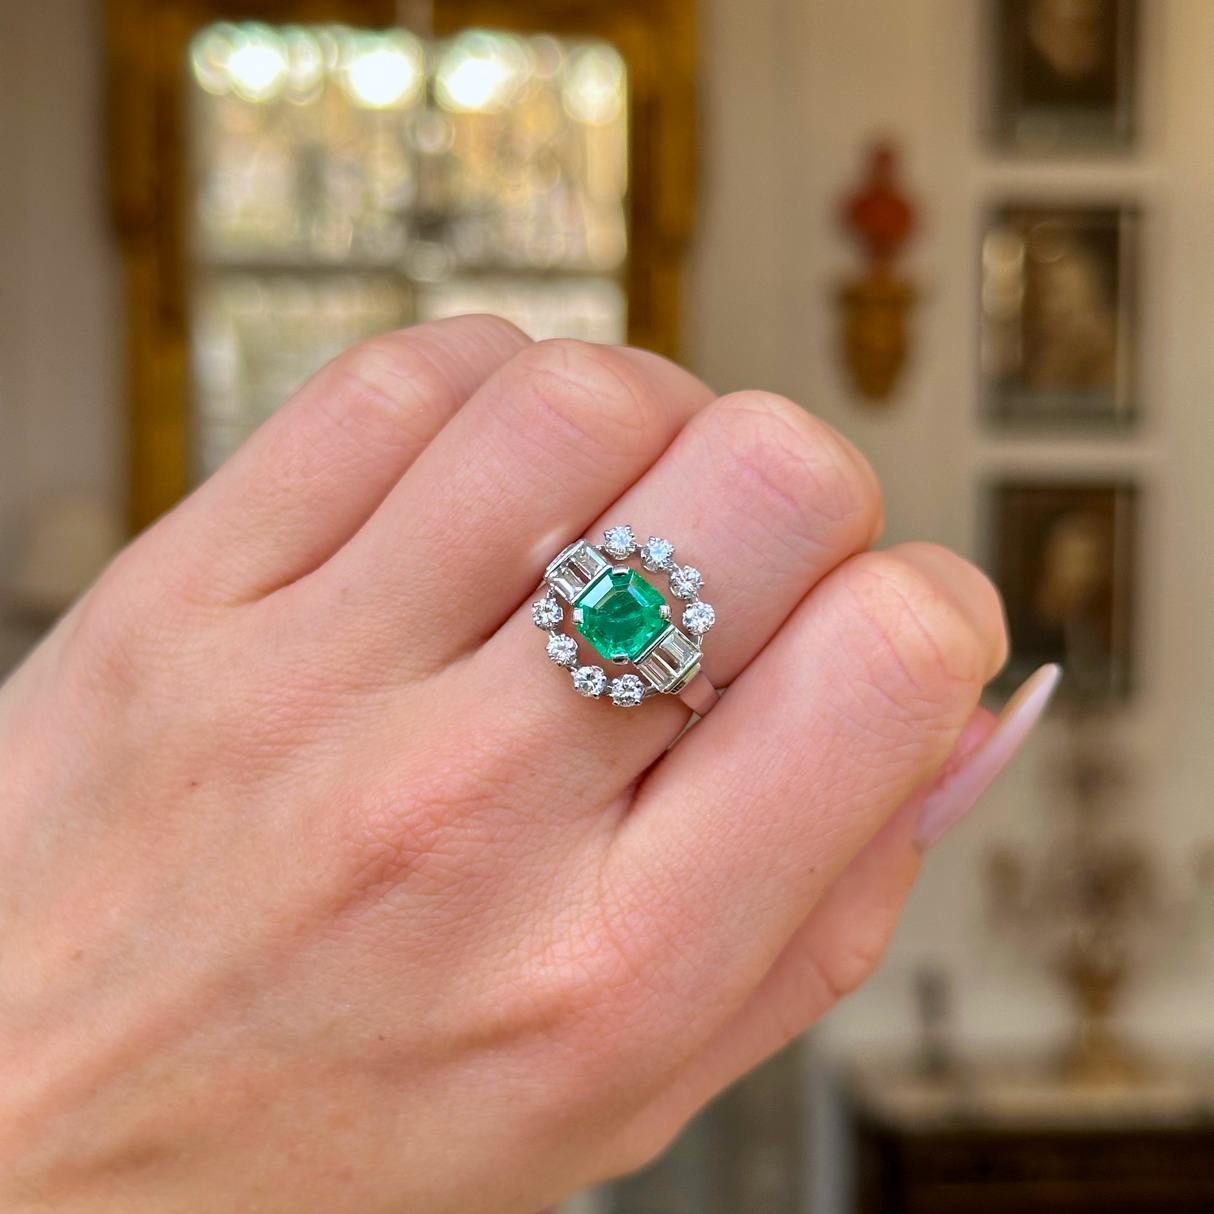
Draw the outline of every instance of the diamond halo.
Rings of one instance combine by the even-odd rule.
[[[701,716],[716,702],[716,693],[700,671],[703,635],[715,624],[715,610],[699,597],[704,578],[690,565],[681,566],[674,560],[674,545],[654,535],[641,545],[628,525],[607,528],[600,546],[581,539],[563,550],[548,567],[540,597],[532,606],[532,621],[548,635],[547,657],[571,673],[574,690],[590,699],[608,698],[617,707],[633,708],[656,694],[677,694]],[[601,662],[630,669],[611,678],[597,661],[584,665],[579,637]],[[633,560],[648,574],[665,574],[670,592],[664,593],[649,576],[623,562]],[[673,607],[682,608],[677,623]],[[561,629],[566,620],[570,631]]]

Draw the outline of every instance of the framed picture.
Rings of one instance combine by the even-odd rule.
[[[1133,421],[1136,411],[1136,270],[1139,218],[1135,208],[1127,206],[1053,206],[1005,205],[992,212],[983,237],[981,260],[981,361],[986,409],[993,422],[1007,424],[1125,427]]]
[[[992,23],[994,82],[994,140],[999,147],[1033,155],[1068,154],[1129,148],[1135,136],[1134,102],[1138,23],[1137,0],[996,0]]]
[[[1003,681],[1010,690],[1044,662],[1060,662],[1066,670],[1066,684],[1070,693],[1089,698],[1121,697],[1129,690],[1131,669],[1131,614],[1134,595],[1134,543],[1137,490],[1131,482],[1099,483],[1008,481],[993,486],[991,505],[993,575],[1004,597],[1009,624],[1012,656]]]

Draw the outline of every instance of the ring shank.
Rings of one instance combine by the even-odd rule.
[[[718,701],[718,695],[716,689],[703,673],[699,673],[683,690],[678,693],[679,698],[699,716],[704,717],[715,707]]]

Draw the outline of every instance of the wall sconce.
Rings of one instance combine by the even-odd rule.
[[[897,157],[893,144],[883,142],[875,145],[870,154],[868,176],[856,193],[845,200],[842,212],[844,224],[860,245],[869,263],[863,275],[843,285],[837,297],[841,308],[843,357],[856,393],[869,402],[885,402],[894,391],[908,353],[908,313],[917,296],[913,287],[894,267],[900,249],[915,226],[915,207],[900,194],[896,183]]]

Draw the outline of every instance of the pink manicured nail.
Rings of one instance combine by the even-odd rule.
[[[1000,715],[998,724],[982,746],[961,768],[930,793],[921,807],[914,835],[914,844],[921,851],[933,845],[974,806],[982,794],[1014,756],[1042,715],[1058,684],[1062,671],[1058,664],[1048,664],[1037,670],[1013,695]]]

